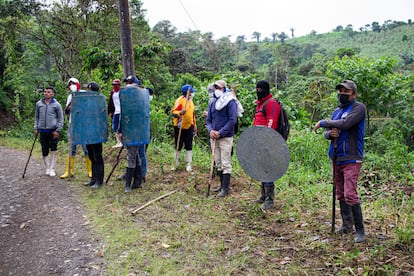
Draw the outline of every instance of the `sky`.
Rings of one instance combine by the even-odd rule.
[[[177,28],[177,32],[182,32],[199,30],[203,33],[212,32],[215,40],[228,35],[233,42],[239,35],[244,35],[247,41],[251,41],[253,32],[261,32],[261,38],[270,37],[272,33],[278,33],[285,32],[290,38],[293,27],[295,37],[306,35],[313,31],[319,34],[329,32],[340,25],[345,27],[350,23],[356,31],[360,28],[375,21],[381,25],[387,20],[407,22],[410,18],[414,22],[414,0],[350,0],[344,1],[330,0],[211,0],[142,0],[143,4],[142,8],[146,11],[146,19],[151,27],[160,21],[168,20]]]

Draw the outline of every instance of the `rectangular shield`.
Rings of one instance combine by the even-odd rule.
[[[121,88],[119,93],[121,109],[121,119],[122,141],[125,146],[137,146],[150,143],[150,115],[149,92],[144,88],[132,86]]]
[[[100,93],[92,91],[81,91],[72,93],[72,99],[71,103],[72,107],[71,111],[72,123],[72,144],[92,144],[103,143],[107,141],[108,133],[107,108],[105,96]]]

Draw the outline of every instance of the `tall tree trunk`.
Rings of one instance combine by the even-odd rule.
[[[130,20],[129,7],[128,0],[119,0],[119,5],[120,27],[120,33],[122,60],[123,69],[124,77],[131,75],[135,75],[134,63],[134,59],[131,33]]]

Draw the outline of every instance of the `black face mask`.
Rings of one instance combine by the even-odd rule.
[[[257,98],[260,99],[264,98],[270,93],[262,91],[260,92],[256,91]]]
[[[339,94],[338,97],[339,102],[343,105],[346,105],[350,103],[349,96],[351,95],[343,94]]]

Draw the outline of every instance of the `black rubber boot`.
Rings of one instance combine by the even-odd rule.
[[[84,186],[93,186],[96,182],[96,178],[94,164],[92,164],[92,176],[90,180],[90,181],[85,183]]]
[[[142,188],[142,180],[143,178],[141,172],[141,166],[137,164],[135,169],[134,172],[134,180],[132,185],[132,189]]]
[[[347,234],[352,232],[353,230],[353,224],[354,224],[353,220],[353,216],[351,206],[345,203],[345,201],[341,201],[343,200],[339,201],[340,205],[340,210],[343,223],[340,229],[337,230],[337,233],[340,234]]]
[[[131,184],[133,176],[134,176],[135,168],[127,168],[125,176],[125,192],[127,193],[132,191]]]
[[[224,197],[228,195],[229,193],[230,181],[231,175],[229,174],[224,174],[223,172],[222,177],[222,179],[221,192],[216,196],[220,197]]]
[[[356,233],[354,241],[357,243],[359,243],[365,241],[365,234],[363,220],[362,212],[360,204],[356,204],[351,207],[352,209],[353,218],[355,226]]]
[[[268,187],[264,187],[265,193],[265,200],[262,206],[262,209],[266,210],[272,208],[274,205],[274,186],[270,186]]]
[[[213,192],[220,192],[222,188],[223,176],[223,171],[219,171],[218,170],[217,175],[219,175],[220,181],[220,185],[218,185],[215,189],[214,187]]]
[[[266,199],[265,192],[264,184],[262,181],[261,186],[261,194],[260,198],[254,201],[256,203],[257,203],[261,204],[265,202],[265,197]]]
[[[104,172],[104,166],[103,162],[102,164],[97,163],[97,164],[92,163],[93,170],[92,168],[92,173],[93,175],[95,170],[95,178],[96,180],[95,183],[90,187],[95,189],[98,188],[99,188],[103,186]]]

